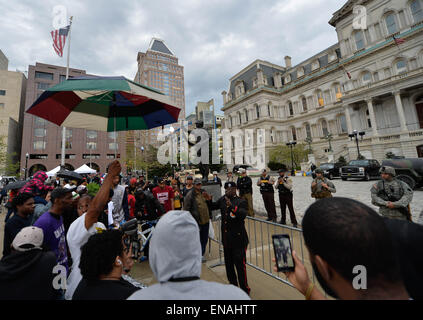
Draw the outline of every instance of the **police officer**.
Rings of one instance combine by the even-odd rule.
[[[251,178],[247,176],[246,170],[244,168],[240,168],[239,171],[241,175],[237,180],[237,187],[239,191],[240,198],[241,198],[247,201],[248,209],[248,216],[254,217],[253,204],[252,191],[253,193],[252,186],[252,182]]]
[[[247,215],[247,202],[236,195],[238,185],[234,182],[226,182],[224,186],[225,190],[225,195],[220,198],[217,202],[212,202],[212,197],[208,194],[204,194],[212,210],[216,210],[220,209],[221,213],[221,224],[222,240],[224,251],[224,257],[227,277],[231,285],[238,286],[248,294],[251,292],[247,282],[246,267],[246,252],[249,241],[244,222]]]
[[[283,168],[279,170],[279,177],[275,184],[275,188],[279,191],[279,198],[281,210],[281,219],[280,224],[286,225],[286,207],[288,207],[290,214],[290,219],[294,227],[297,227],[297,222],[293,206],[293,184],[292,179],[285,175],[287,168]]]
[[[258,186],[260,186],[260,190],[268,216],[268,217],[267,221],[271,221],[276,222],[277,215],[276,214],[276,210],[274,198],[274,193],[273,183],[275,182],[273,178],[270,178],[270,177],[267,173],[266,169],[263,169],[261,175],[258,180],[257,185]]]
[[[312,182],[311,186],[312,196],[312,197],[316,199],[316,201],[320,199],[332,197],[332,193],[336,193],[336,189],[333,183],[326,178],[324,176],[324,172],[321,168],[317,168],[315,171],[316,177]]]
[[[409,208],[409,204],[411,203],[413,196],[413,191],[406,183],[395,178],[396,175],[394,167],[383,166],[379,171],[382,179],[371,188],[372,205],[373,204],[380,207],[379,212],[382,216],[392,219],[408,220],[411,221],[411,216]]]
[[[228,171],[227,174],[227,182],[234,182],[233,174],[232,171]]]

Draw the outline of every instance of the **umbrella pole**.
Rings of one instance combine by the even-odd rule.
[[[115,152],[115,159],[117,159],[117,148],[116,139],[117,141],[116,136],[116,116],[115,114],[114,121],[114,136]]]

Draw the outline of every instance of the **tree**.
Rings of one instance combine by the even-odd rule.
[[[270,150],[270,162],[277,162],[282,164],[285,163],[291,165],[291,147],[284,145],[280,145]],[[305,144],[296,144],[292,149],[293,156],[294,168],[300,168],[302,162],[306,162],[308,159],[308,150]]]
[[[337,161],[339,163],[343,166],[346,166],[347,164],[347,162],[345,158],[346,157],[340,156]]]
[[[282,168],[286,168],[286,165],[282,163],[273,161],[270,161],[267,166],[268,166],[270,170],[275,171],[276,171]]]
[[[19,177],[20,175],[19,168],[20,170],[20,163],[17,159],[17,155],[16,152],[14,152],[10,154],[7,152],[7,144],[5,141],[6,137],[3,135],[1,136],[0,137],[0,173],[8,175],[15,175]]]

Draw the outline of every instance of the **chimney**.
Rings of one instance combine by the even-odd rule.
[[[291,58],[290,56],[285,56],[285,65],[287,69],[288,69],[292,67],[292,63]]]

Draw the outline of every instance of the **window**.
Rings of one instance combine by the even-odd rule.
[[[423,11],[422,7],[421,0],[415,0],[410,3],[410,7],[412,14],[414,22],[414,23],[418,23],[423,20]]]
[[[248,121],[248,110],[245,110],[245,117],[247,123]]]
[[[87,142],[86,145],[86,149],[93,150],[95,150],[97,147],[97,143],[95,142]]]
[[[241,113],[238,113],[239,119],[239,124],[243,124],[242,123]]]
[[[39,82],[38,84],[37,82],[37,89],[44,90],[48,89],[50,86],[50,84],[48,83],[43,83]]]
[[[64,75],[60,75],[59,82],[60,80],[60,83],[64,81],[66,81],[66,76]]]
[[[321,90],[320,89],[317,93],[318,102],[318,106],[321,107],[323,107],[325,103],[324,101],[323,94]]]
[[[308,110],[307,101],[305,97],[302,98],[303,111],[307,111]]]
[[[109,159],[115,159],[115,155],[113,154],[107,154],[106,158]]]
[[[35,78],[38,79],[42,79],[53,80],[53,74],[51,73],[40,72],[36,71],[35,74]]]
[[[343,95],[342,96],[341,86],[340,84],[336,84],[335,87],[335,92],[336,100],[340,100],[341,99]]]
[[[296,141],[297,140],[297,136],[295,127],[292,127],[291,132],[293,141]]]
[[[364,48],[365,46],[364,40],[363,33],[362,31],[357,31],[354,36],[357,50],[360,50]]]
[[[256,114],[258,120],[260,117],[260,109],[258,105],[256,105]]]
[[[6,91],[4,90],[0,90],[0,95],[5,96],[6,95]]]
[[[108,136],[110,139],[115,139],[115,136],[117,140],[118,134],[117,132],[110,132],[109,131]]]
[[[0,103],[0,109],[4,109],[5,105],[4,103]]]
[[[310,125],[308,124],[307,123],[305,127],[306,129],[306,134],[307,138],[312,138],[311,129]]]
[[[292,116],[294,115],[293,106],[291,102],[290,101],[288,106],[289,110],[289,115]]]
[[[35,115],[34,120],[34,125],[37,126],[44,126],[46,124],[46,120],[42,119],[43,118],[37,117]]]
[[[46,154],[30,154],[29,159],[48,159],[48,155]]]
[[[84,159],[100,159],[100,154],[83,154],[82,157]]]
[[[365,72],[362,77],[363,84],[367,84],[371,82],[372,79],[371,74],[370,72]]]
[[[65,145],[65,149],[72,149],[72,142],[68,141],[66,141]],[[61,146],[62,149],[62,143],[60,144]]]
[[[66,128],[66,133],[65,131],[66,137],[66,139],[68,139],[72,137],[72,129]]]
[[[269,103],[267,107],[268,107],[268,115],[270,118],[271,114],[271,106]]]
[[[74,154],[65,154],[65,159],[76,159],[76,155]],[[61,159],[61,154],[56,154],[56,159]]]
[[[379,77],[379,73],[377,72],[376,71],[373,75],[374,81],[376,82],[380,80]]]
[[[388,35],[394,34],[394,33],[398,32],[398,29],[394,13],[391,13],[385,17],[385,21],[388,33]]]
[[[324,137],[328,135],[329,133],[326,120],[323,120],[321,124],[322,125],[322,129],[323,135]]]
[[[347,126],[346,117],[347,116],[343,115],[339,117],[340,126],[341,130],[341,133],[347,133],[348,129]]]
[[[97,131],[89,130],[86,132],[87,138],[88,139],[97,139]]]
[[[109,143],[109,149],[112,150],[117,150],[118,148],[118,144],[116,143]]]
[[[34,131],[34,136],[37,137],[45,137],[46,135],[46,129],[42,128],[35,128]]]
[[[397,74],[401,74],[406,72],[407,71],[406,67],[406,63],[405,60],[401,60],[397,62],[395,66],[396,66],[396,68]]]
[[[44,141],[34,141],[33,144],[33,149],[36,150],[41,150],[45,149],[46,145],[46,142]]]

